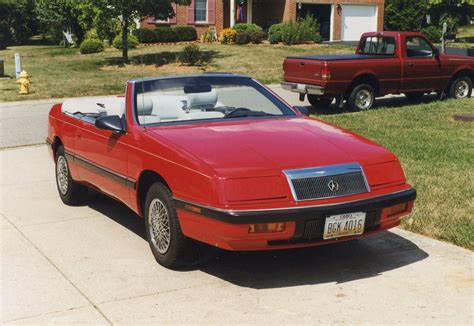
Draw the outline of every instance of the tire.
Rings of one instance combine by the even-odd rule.
[[[154,257],[159,264],[170,269],[178,269],[192,266],[199,258],[200,243],[186,237],[182,232],[173,200],[170,191],[163,184],[156,182],[150,188],[147,195],[145,203],[145,223],[147,239]]]
[[[88,188],[85,186],[73,180],[70,173],[69,165],[66,158],[64,148],[65,147],[61,146],[56,150],[55,161],[55,172],[57,189],[60,197],[63,203],[67,205],[73,206],[78,205],[84,203],[87,197]]]
[[[412,92],[410,93],[405,93],[405,95],[411,103],[412,102],[420,102],[422,101],[424,96],[424,92]]]
[[[472,93],[472,90],[473,86],[471,78],[467,76],[462,76],[455,78],[451,85],[450,85],[448,94],[450,98],[459,99],[470,98]]]
[[[333,100],[333,98],[331,97],[325,97],[314,95],[308,94],[308,99],[309,103],[314,107],[312,108],[326,108],[330,106]]]
[[[374,89],[371,85],[367,84],[359,84],[353,88],[348,98],[347,103],[349,110],[356,112],[359,111],[366,111],[372,108],[375,101],[375,93]]]

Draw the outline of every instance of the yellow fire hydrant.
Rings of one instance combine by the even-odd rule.
[[[26,71],[22,71],[19,76],[18,81],[17,79],[16,83],[19,84],[20,88],[19,94],[27,94],[29,93],[29,89],[31,84],[30,77]]]

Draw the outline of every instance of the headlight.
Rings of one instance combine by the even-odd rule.
[[[254,177],[230,179],[224,180],[226,197],[228,201],[244,201],[274,199],[287,198],[287,192],[282,177],[276,176],[268,176],[264,177]]]

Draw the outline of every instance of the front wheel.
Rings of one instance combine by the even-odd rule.
[[[473,85],[472,84],[472,80],[467,76],[462,76],[457,78],[456,78],[452,83],[449,89],[449,97],[456,99],[460,99],[469,98],[471,97]]]
[[[85,186],[73,180],[71,176],[69,166],[66,157],[64,149],[61,145],[56,152],[56,166],[55,170],[56,174],[56,182],[59,195],[64,204],[69,205],[75,205],[83,203],[86,200],[88,188]]]
[[[159,264],[165,267],[172,269],[187,267],[196,262],[199,254],[200,244],[185,236],[182,231],[170,191],[162,184],[158,182],[152,185],[149,190],[146,198],[145,207],[145,218],[146,234],[152,253]]]
[[[360,84],[353,88],[351,92],[347,101],[348,108],[352,111],[365,111],[371,109],[374,103],[375,99],[375,94],[374,89],[371,85],[367,84]]]

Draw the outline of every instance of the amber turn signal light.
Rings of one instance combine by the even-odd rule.
[[[261,224],[250,224],[249,227],[248,232],[251,233],[267,233],[282,232],[284,231],[286,226],[285,223],[265,223]]]
[[[408,208],[408,203],[401,203],[403,204],[399,204],[386,208],[387,217],[393,216],[401,213],[406,211]]]

